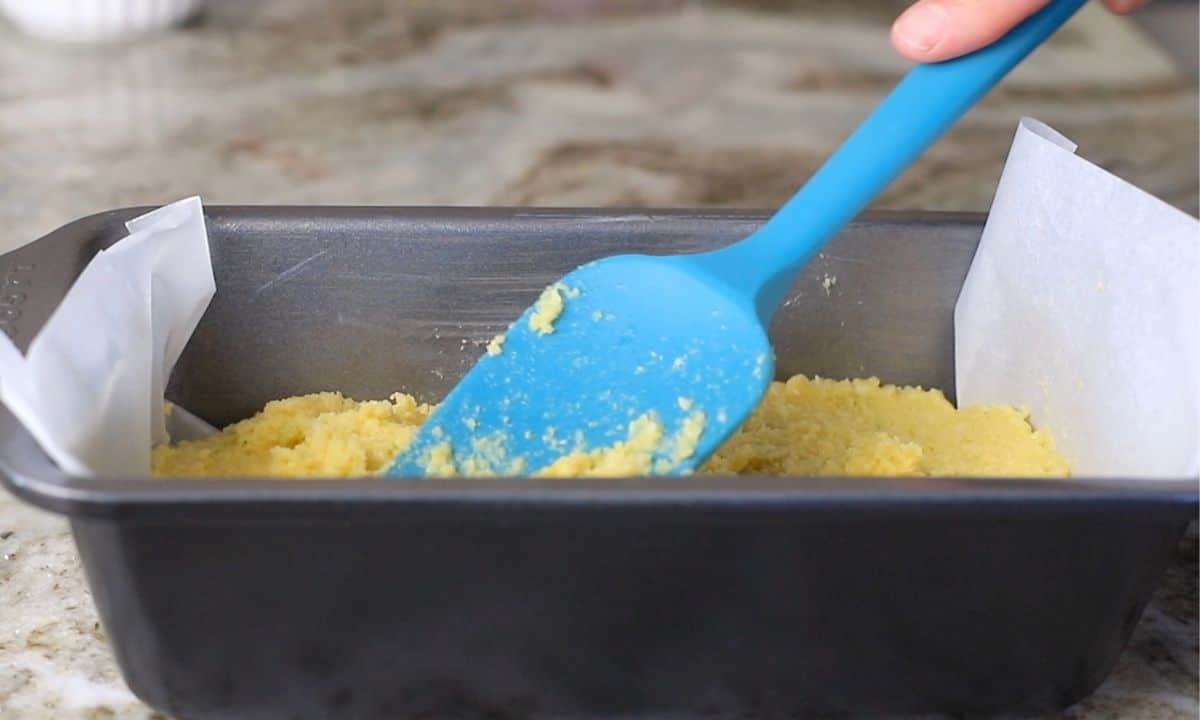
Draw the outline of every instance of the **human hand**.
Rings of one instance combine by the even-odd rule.
[[[918,0],[897,19],[892,28],[891,38],[894,46],[904,56],[917,62],[935,62],[949,59],[972,52],[997,40],[1027,17],[1048,4],[1049,0]],[[1146,4],[1150,0],[1102,0],[1112,11],[1122,14],[1130,12]]]

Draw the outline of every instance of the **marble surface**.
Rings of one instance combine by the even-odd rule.
[[[213,203],[489,204],[768,207],[785,198],[906,68],[887,46],[886,27],[899,5],[885,0],[830,4],[811,0],[518,0],[500,3],[455,0],[225,1],[180,32],[134,44],[97,49],[47,47],[0,27],[0,249],[12,248],[81,215],[115,206],[157,204],[197,192]],[[1034,114],[1078,141],[1083,155],[1193,214],[1197,212],[1197,96],[1194,86],[1130,25],[1091,7],[975,110],[878,201],[883,208],[986,210],[1018,117]],[[0,491],[0,718],[147,718],[154,714],[129,694],[116,672],[63,521],[30,509]],[[1071,718],[1193,718],[1197,717],[1197,542],[1194,525],[1112,676],[1096,694],[1060,716]]]

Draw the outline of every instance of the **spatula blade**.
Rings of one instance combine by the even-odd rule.
[[[769,341],[752,305],[690,262],[690,258],[629,255],[606,258],[579,268],[548,289],[489,350],[440,405],[389,470],[390,475],[532,474],[573,453],[611,447],[657,424],[662,438],[652,446],[650,473],[677,474],[693,471],[742,421],[759,402],[773,376],[773,356]]]

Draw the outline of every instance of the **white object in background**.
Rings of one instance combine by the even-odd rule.
[[[200,198],[189,198],[164,207],[126,223],[130,234],[92,259],[22,356],[9,337],[0,333],[0,398],[63,470],[73,475],[148,475],[152,445],[167,441],[163,393],[170,373],[216,290]]]
[[[980,244],[955,310],[958,403],[1012,403],[1030,408],[1035,424],[1048,427],[1076,476],[1195,480],[1200,473],[1200,222],[1074,154],[1076,145],[1040,122],[1024,118],[1017,131]]]
[[[199,8],[202,0],[0,0],[0,5],[14,25],[30,36],[59,42],[98,43],[129,39],[179,25]]]

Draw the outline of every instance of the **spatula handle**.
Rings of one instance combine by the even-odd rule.
[[[1005,75],[1072,16],[1087,0],[1054,0],[996,42],[969,55],[943,62],[916,66],[796,194],[769,221],[746,240],[713,253],[713,270],[742,285],[752,277],[760,282],[757,299],[759,313],[765,323],[775,311],[799,269],[836,233],[870,202]]]

